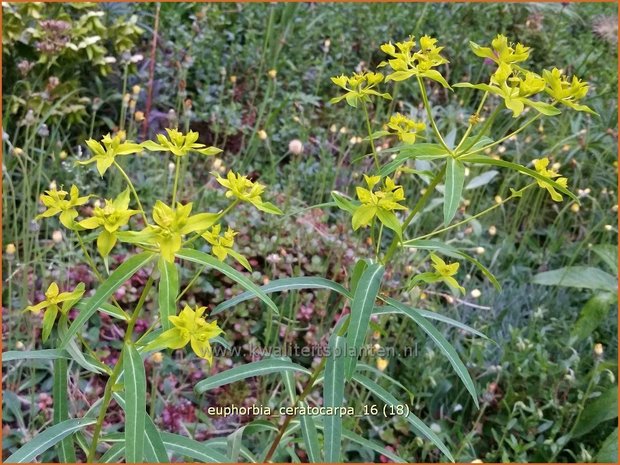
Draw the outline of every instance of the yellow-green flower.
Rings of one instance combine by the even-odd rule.
[[[563,74],[559,69],[555,68],[550,71],[546,70],[543,71],[543,77],[546,84],[545,92],[550,95],[553,99],[562,104],[578,111],[583,111],[594,114],[597,114],[587,106],[577,102],[585,97],[589,89],[587,82],[582,81],[575,76],[569,81],[568,77]]]
[[[558,173],[547,168],[550,162],[549,158],[544,158],[540,159],[534,159],[533,162],[535,169],[538,173],[548,178],[553,179],[558,184],[563,187],[567,188],[567,178],[563,177]],[[557,202],[561,202],[563,200],[563,196],[550,184],[540,180],[537,180],[538,185],[548,191],[552,199]]]
[[[417,122],[397,112],[396,114],[392,115],[387,125],[391,132],[397,136],[399,140],[407,144],[413,144],[416,139],[417,133],[425,130],[426,126],[424,122]]]
[[[192,202],[185,205],[177,203],[176,210],[158,200],[153,209],[153,219],[156,225],[149,225],[143,230],[137,233],[129,232],[117,232],[118,239],[125,242],[140,243],[152,245],[158,248],[161,255],[167,262],[174,262],[175,253],[180,250],[185,235],[194,232],[205,231],[215,223],[219,215],[215,213],[202,213],[191,216]]]
[[[45,293],[45,300],[33,306],[29,306],[23,311],[30,311],[37,314],[44,309],[46,310],[44,315],[42,337],[44,342],[48,338],[59,310],[62,314],[66,315],[69,310],[81,299],[85,291],[85,287],[84,283],[79,283],[73,291],[60,293],[58,285],[54,282],[52,282]]]
[[[145,349],[148,350],[164,347],[171,349],[179,349],[186,346],[189,342],[197,356],[206,360],[211,366],[213,362],[213,353],[209,341],[224,332],[218,327],[217,322],[208,323],[203,317],[206,307],[198,307],[193,311],[187,304],[178,316],[170,316],[169,319],[174,327],[164,332],[149,344]]]
[[[48,209],[36,217],[36,219],[51,217],[60,214],[59,218],[61,223],[69,229],[73,229],[75,225],[74,219],[79,215],[76,207],[83,205],[87,202],[91,195],[80,197],[78,187],[73,184],[70,190],[70,194],[63,190],[51,189],[46,191],[40,197],[41,201]],[[67,199],[67,194],[70,197]]]
[[[197,132],[190,130],[187,134],[183,134],[177,130],[166,128],[168,137],[162,134],[157,134],[157,139],[159,143],[152,141],[146,141],[141,145],[149,151],[161,151],[170,152],[177,156],[181,157],[186,155],[190,152],[196,152],[208,156],[215,155],[223,151],[213,146],[207,147],[205,144],[197,143],[199,136]]]
[[[233,249],[234,243],[234,238],[238,233],[229,227],[223,235],[221,233],[221,225],[216,224],[208,231],[202,234],[202,236],[212,247],[212,252],[220,261],[224,261],[229,254],[236,260],[244,266],[247,270],[251,271],[251,267],[246,258]]]
[[[86,143],[93,155],[91,158],[85,161],[78,161],[79,164],[85,165],[95,163],[99,173],[102,177],[109,167],[113,165],[117,156],[123,156],[141,152],[143,147],[139,144],[131,141],[123,141],[123,134],[118,134],[113,137],[108,134],[103,137],[101,143],[92,139],[87,140]]]
[[[228,189],[225,195],[229,198],[234,197],[242,201],[248,202],[252,204],[258,209],[265,212],[275,214],[282,214],[281,210],[271,203],[263,201],[261,197],[266,187],[258,182],[254,182],[239,173],[235,174],[233,171],[229,171],[226,178],[221,177],[218,173],[213,173],[216,177],[219,184]]]
[[[449,84],[438,71],[432,68],[448,63],[448,60],[443,57],[440,53],[444,47],[436,47],[437,39],[426,36],[420,37],[420,48],[416,52],[414,49],[416,43],[413,36],[410,36],[408,40],[392,44],[391,42],[382,45],[381,50],[392,58],[382,62],[377,66],[382,67],[389,65],[394,72],[386,76],[386,81],[400,81],[405,80],[413,76],[422,77],[426,77],[436,81],[446,88],[450,88]]]
[[[378,84],[382,82],[384,77],[381,73],[367,72],[362,73],[355,73],[350,77],[343,75],[331,78],[332,82],[346,91],[344,95],[330,99],[331,104],[337,103],[345,99],[350,106],[357,107],[359,103],[366,103],[371,95],[380,97],[389,100],[393,99],[389,93],[381,93],[374,89]]]
[[[508,43],[507,37],[501,34],[498,34],[495,39],[492,40],[491,47],[483,47],[473,42],[470,42],[470,46],[473,52],[478,56],[483,58],[487,58],[498,64],[512,64],[525,61],[529,58],[530,48],[520,43],[513,45]]]
[[[421,281],[427,283],[443,282],[447,284],[451,287],[458,290],[463,293],[465,293],[465,289],[461,286],[458,283],[454,277],[457,273],[459,268],[459,263],[447,263],[435,254],[431,253],[430,256],[433,263],[434,272],[426,272],[415,276],[411,282],[411,285],[415,285],[416,283]]]
[[[97,244],[98,250],[102,257],[107,257],[117,241],[116,233],[120,228],[128,223],[130,217],[140,211],[129,209],[129,187],[113,200],[105,200],[105,205],[103,208],[99,207],[94,207],[93,216],[79,222],[78,225],[85,229],[95,229],[103,227],[97,239]]]
[[[545,88],[545,80],[537,74],[524,69],[501,61],[498,68],[491,77],[489,84],[481,84],[461,83],[455,84],[455,87],[465,87],[479,89],[497,95],[503,99],[507,108],[513,112],[513,117],[517,117],[521,115],[527,105],[548,116],[560,114],[559,110],[550,104],[545,102],[532,100],[531,97],[542,92]]]
[[[352,225],[355,231],[360,228],[369,226],[376,216],[384,226],[396,232],[399,236],[402,236],[401,224],[394,212],[397,210],[406,210],[406,207],[398,203],[406,200],[402,186],[395,185],[394,181],[389,177],[385,178],[383,187],[377,191],[373,191],[374,187],[380,182],[380,176],[364,176],[368,189],[361,187],[356,187],[356,192],[361,205],[355,209],[352,219]]]

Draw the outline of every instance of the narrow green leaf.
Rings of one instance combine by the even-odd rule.
[[[62,358],[54,359],[54,372],[53,397],[53,418],[55,426],[69,419],[69,408],[68,403],[69,397],[67,389],[68,377],[68,364],[66,359]],[[60,461],[64,463],[76,463],[77,461],[72,436],[68,436],[59,442],[57,448]]]
[[[167,449],[172,452],[178,454],[183,457],[189,457],[196,460],[208,463],[228,463],[229,459],[224,455],[214,449],[212,445],[207,442],[202,443],[186,437],[171,433],[161,432],[163,442]]]
[[[439,144],[421,143],[417,143],[413,145],[395,147],[399,152],[395,159],[389,162],[382,167],[379,174],[383,177],[391,174],[409,160],[419,159],[420,160],[430,160],[444,158],[449,155],[445,148]]]
[[[337,336],[333,336],[330,341],[330,352],[328,356],[325,368],[325,375],[323,391],[324,407],[342,407],[344,398],[344,386],[345,382],[344,375],[347,345],[345,338]],[[324,423],[324,458],[326,463],[334,463],[341,462],[341,449],[342,417],[338,415],[325,416]],[[359,285],[361,286],[363,278]]]
[[[468,163],[492,165],[510,169],[520,172],[550,185],[559,191],[565,194],[577,202],[578,198],[566,188],[549,178],[542,175],[536,171],[515,163],[506,161],[507,160],[495,159],[487,156],[476,154],[471,155],[465,155],[458,159],[468,162]]]
[[[235,269],[211,256],[203,252],[189,249],[182,249],[177,253],[177,257],[203,265],[209,266],[219,271],[233,280],[262,300],[266,304],[276,313],[278,313],[277,305],[256,285],[246,277]]]
[[[357,285],[362,275],[368,266],[368,261],[365,259],[361,259],[356,262],[353,268],[349,282],[349,286],[351,290],[351,293],[354,293],[357,287]]]
[[[611,244],[599,244],[594,246],[590,249],[601,258],[607,265],[610,269],[614,275],[618,276],[618,246]]]
[[[171,328],[171,323],[168,317],[176,315],[176,300],[179,290],[179,280],[178,271],[176,265],[167,261],[163,257],[158,260],[158,268],[160,273],[160,277],[158,293],[158,300],[160,319],[163,328],[166,330]]]
[[[152,252],[144,252],[130,258],[113,271],[109,277],[101,284],[94,295],[89,299],[73,322],[64,336],[60,344],[60,348],[65,348],[70,340],[110,296],[124,283],[139,270],[145,266],[153,259],[154,255]]]
[[[113,444],[100,458],[99,461],[101,463],[120,463],[120,460],[123,456],[125,451],[125,445],[124,441]]]
[[[300,422],[302,435],[310,463],[319,463],[322,461],[320,452],[320,448],[316,426],[311,415],[300,415]],[[302,408],[307,408],[307,403],[301,400],[298,405]]]
[[[54,446],[63,439],[77,431],[96,422],[95,418],[85,418],[83,419],[72,419],[66,420],[61,423],[51,426],[33,438],[5,460],[4,463],[28,463],[33,462],[35,458],[47,450]]]
[[[236,381],[256,376],[262,376],[273,373],[288,371],[295,371],[310,374],[309,370],[297,364],[283,360],[273,359],[266,359],[235,367],[231,369],[218,373],[203,380],[196,384],[194,388],[197,393],[202,393],[211,389],[229,384]]]
[[[373,441],[364,438],[347,429],[343,429],[342,434],[343,437],[361,446],[374,451],[384,456],[389,458],[397,463],[406,463],[408,462],[379,444]]]
[[[347,346],[351,354],[358,354],[365,340],[368,329],[370,319],[377,295],[379,291],[384,271],[384,267],[379,264],[370,264],[364,271],[357,285],[351,304],[351,318],[347,333]],[[346,356],[346,367],[345,371],[347,379],[351,379],[353,375],[358,358],[357,355]]]
[[[346,297],[350,296],[348,291],[341,285],[328,279],[315,277],[300,277],[296,278],[286,278],[275,280],[261,287],[261,291],[267,294],[270,293],[281,292],[289,290],[304,289],[324,289],[336,292]],[[238,304],[256,297],[255,292],[247,291],[226,301],[216,306],[210,315],[215,315]]]
[[[66,350],[58,349],[41,349],[43,350],[25,351],[10,351],[2,352],[2,363],[17,360],[29,360],[40,359],[44,360],[67,359],[72,358]]]
[[[415,415],[409,411],[408,415],[402,415],[414,428],[417,432],[428,439],[446,455],[450,461],[454,462],[454,459],[447,447],[440,438]],[[358,382],[388,405],[396,407],[402,405],[402,402],[400,402],[386,390],[370,379],[357,372],[352,379]]]
[[[146,378],[144,366],[142,359],[139,353],[132,344],[127,344],[124,348],[125,353],[123,360],[126,407],[125,426],[126,463],[144,463],[145,422],[146,412]]]
[[[451,222],[455,215],[459,205],[464,185],[465,166],[462,162],[450,156],[447,161],[443,209],[444,217],[444,224],[447,225]]]
[[[356,201],[348,197],[341,193],[336,191],[332,191],[331,195],[337,207],[344,211],[346,211],[351,214],[354,214],[355,210],[359,206],[359,202]]]
[[[407,248],[414,248],[426,250],[436,250],[440,251],[444,254],[456,258],[462,258],[473,264],[485,275],[498,291],[501,291],[501,286],[494,275],[480,262],[468,254],[456,248],[436,240],[410,240],[403,243],[403,246]]]
[[[450,325],[483,338],[492,342],[494,342],[483,333],[473,328],[458,321],[438,313],[420,309],[408,307],[416,311],[425,318],[446,323]],[[408,316],[408,313],[390,306],[385,306],[381,307],[375,307],[373,310],[373,314],[381,315],[382,314],[402,314]]]
[[[419,313],[415,309],[408,307],[397,301],[391,298],[381,298],[384,302],[402,311],[414,321],[437,345],[447,358],[453,367],[455,371],[464,384],[466,388],[472,397],[477,407],[479,407],[478,400],[478,395],[473,381],[467,369],[460,359],[456,351],[452,346],[438,330]]]
[[[595,290],[603,290],[613,292],[617,292],[617,279],[613,276],[600,269],[591,267],[579,266],[571,266],[540,273],[534,276],[532,282],[536,284],[579,288],[583,288]]]
[[[150,463],[165,463],[169,462],[168,454],[160,435],[159,431],[148,413],[145,417],[145,459]],[[123,395],[117,392],[112,395],[124,411],[126,404]]]
[[[243,432],[245,431],[247,424],[238,428],[229,435],[227,437],[227,447],[228,457],[231,463],[238,463],[242,444]]]

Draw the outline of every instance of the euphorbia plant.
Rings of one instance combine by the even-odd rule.
[[[226,189],[227,207],[220,211],[193,213],[193,205],[178,203],[179,161],[193,152],[211,156],[220,150],[200,144],[196,133],[184,134],[175,129],[141,144],[123,140],[121,135],[103,137],[103,142],[87,141],[94,157],[84,163],[95,162],[101,176],[114,167],[126,182],[127,189],[93,210],[92,216],[78,220],[79,210],[92,196],[81,196],[75,185],[70,192],[51,190],[42,196],[46,217],[60,215],[61,223],[75,234],[100,283],[93,295],[80,301],[84,287],[61,293],[57,285],[51,284],[44,301],[26,309],[44,312],[44,338],[54,333],[54,349],[5,354],[4,360],[32,357],[54,358],[54,424],[15,453],[7,461],[28,461],[55,444],[61,461],[75,461],[75,444],[86,450],[88,461],[168,462],[171,455],[203,461],[236,462],[241,454],[255,461],[298,460],[295,451],[287,445],[299,438],[311,462],[341,462],[343,440],[401,462],[393,451],[342,426],[350,383],[365,389],[393,415],[402,416],[415,432],[433,443],[451,461],[451,452],[437,434],[414,415],[409,406],[368,375],[373,369],[359,360],[374,316],[390,315],[413,320],[434,342],[450,362],[477,406],[478,397],[473,380],[456,351],[430,320],[439,321],[484,338],[478,331],[440,314],[417,309],[387,295],[383,281],[385,268],[401,262],[396,255],[408,249],[427,251],[431,269],[412,275],[406,288],[434,283],[448,286],[454,293],[465,292],[458,280],[459,258],[471,262],[499,288],[490,270],[464,252],[431,237],[469,222],[537,185],[549,191],[553,201],[562,201],[562,194],[575,198],[567,188],[567,180],[549,166],[549,159],[532,160],[533,169],[484,153],[519,133],[541,117],[558,115],[562,105],[578,111],[592,111],[579,102],[587,93],[587,85],[576,78],[570,80],[556,69],[538,74],[523,68],[531,49],[520,44],[512,45],[500,34],[488,48],[470,44],[475,54],[497,64],[487,83],[460,83],[450,86],[438,68],[448,63],[435,39],[426,37],[381,46],[389,59],[378,66],[388,73],[366,72],[332,78],[346,93],[333,99],[364,110],[373,167],[364,177],[364,185],[356,187],[354,199],[334,191],[334,204],[351,215],[352,231],[369,236],[373,254],[358,260],[349,272],[347,287],[322,277],[294,277],[276,280],[259,287],[225,261],[230,256],[248,270],[249,262],[234,249],[235,230],[221,228],[227,214],[243,201],[266,213],[280,214],[279,208],[263,199],[265,187],[240,174],[229,172],[225,179],[217,174],[217,182]],[[324,289],[338,294],[351,310],[343,312],[331,332],[327,352],[312,370],[286,357],[268,357],[211,375],[195,384],[197,394],[251,377],[280,374],[288,400],[281,425],[259,419],[232,432],[226,441],[211,440],[203,442],[160,431],[146,411],[147,384],[143,359],[156,350],[190,347],[194,354],[211,364],[214,356],[211,343],[225,343],[226,329],[217,315],[255,297],[284,319],[268,294],[297,289]],[[466,168],[478,165],[511,169],[530,177],[533,182],[513,191],[511,197],[484,211],[453,224],[462,195]],[[149,217],[128,174],[115,158],[145,150],[173,154],[176,165],[171,201],[156,200]],[[427,94],[427,79],[447,88],[469,87],[483,91],[476,111],[456,144],[440,133]],[[191,263],[217,269],[247,291],[218,305],[208,315],[204,305],[179,307],[180,298],[196,280],[192,279],[181,293],[181,268]],[[419,122],[403,114],[393,114],[382,129],[373,132],[369,110],[375,98],[392,99],[391,95],[378,89],[386,82],[415,79],[428,119]],[[108,377],[104,395],[82,419],[72,419],[66,402],[67,358],[85,369]],[[99,310],[126,324],[122,354],[113,367],[96,358],[81,335],[92,315]],[[151,272],[134,309],[123,309],[113,298],[116,289],[143,267]],[[408,228],[435,196],[443,202],[443,224],[427,226],[429,232],[412,239]],[[427,160],[433,169],[417,174],[428,180],[424,193],[418,197],[398,184],[411,160]],[[123,435],[102,435],[103,421],[112,397],[125,409],[126,418]],[[156,288],[159,316],[143,336],[134,338],[134,327],[147,299]],[[535,112],[514,130],[493,140],[495,117],[506,108],[516,118]],[[118,243],[131,244],[141,250],[109,273],[106,259]],[[250,430],[267,432],[263,450],[251,451],[241,445],[243,433]],[[99,254],[103,257],[106,271],[98,270],[81,234],[94,230]],[[374,140],[395,137],[396,147],[378,152]],[[323,404],[310,410],[309,394],[322,390]],[[378,373],[384,381],[402,391],[403,386],[385,373]],[[68,321],[68,310],[75,304],[80,312],[72,323]],[[500,99],[492,109],[485,106],[493,94]],[[376,407],[355,414],[378,415]],[[422,134],[429,142],[419,143]]]

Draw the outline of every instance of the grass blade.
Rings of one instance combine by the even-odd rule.
[[[64,421],[69,419],[68,396],[67,388],[68,376],[68,364],[66,359],[62,358],[54,359],[53,396],[53,420],[56,425]],[[77,463],[73,440],[71,436],[67,436],[58,443],[58,453],[60,461],[64,463]]]
[[[46,360],[67,359],[72,358],[67,351],[59,349],[41,349],[43,350],[25,351],[7,351],[2,353],[2,363],[6,362],[20,360],[28,360],[41,359]]]
[[[450,461],[454,462],[454,459],[447,447],[435,433],[428,427],[416,416],[413,413],[409,412],[404,418],[413,426],[416,431],[428,439],[444,453],[448,457]],[[402,405],[402,402],[400,402],[386,390],[370,379],[356,372],[353,379],[362,385],[367,389],[374,394],[388,405],[397,406]]]
[[[318,435],[315,423],[311,415],[300,415],[300,422],[302,435],[310,463],[320,463],[321,461],[320,447],[318,439]],[[307,408],[307,404],[303,401],[299,401],[299,405],[303,408]]]
[[[199,394],[211,389],[229,384],[233,382],[252,377],[265,375],[278,372],[291,371],[296,371],[310,374],[309,370],[297,364],[284,360],[270,359],[266,359],[235,367],[216,374],[205,379],[196,384],[194,389]]]
[[[410,318],[433,340],[448,359],[457,374],[464,384],[466,388],[472,397],[477,407],[479,407],[478,401],[478,397],[474,383],[467,369],[452,346],[438,330],[425,318],[414,309],[407,306],[391,298],[384,298],[383,300],[389,305],[394,307],[404,313]]]
[[[455,215],[459,205],[464,185],[465,171],[465,167],[462,162],[452,157],[448,157],[447,164],[443,207],[444,219],[444,224],[447,225],[451,222]]]
[[[66,347],[69,341],[111,295],[132,276],[139,270],[148,264],[155,255],[151,252],[143,252],[129,259],[123,263],[111,273],[109,277],[101,284],[95,294],[91,297],[75,319],[62,339],[60,344],[60,348]]]
[[[233,280],[262,300],[266,304],[276,313],[278,313],[277,305],[255,284],[242,274],[230,266],[203,252],[189,249],[182,249],[177,253],[177,257],[199,264],[209,266],[219,271]]]
[[[349,292],[341,285],[333,281],[324,278],[312,277],[299,277],[295,278],[286,278],[275,280],[259,288],[266,294],[270,293],[281,292],[289,290],[304,289],[324,289],[336,292],[346,297],[350,297]],[[211,315],[217,314],[238,304],[256,297],[256,294],[250,291],[247,291],[224,302],[215,307]]]
[[[179,280],[178,271],[176,265],[160,258],[158,262],[158,267],[160,274],[160,278],[158,292],[158,300],[160,319],[163,329],[166,330],[171,328],[171,323],[168,317],[176,315],[177,311],[176,306],[176,300],[179,290]]]
[[[126,414],[125,425],[126,463],[142,463],[144,459],[145,427],[146,407],[146,379],[144,365],[139,353],[133,345],[129,344],[124,347],[125,353],[123,361],[126,405],[125,410]]]
[[[33,438],[5,460],[4,463],[28,463],[33,462],[36,457],[55,445],[66,437],[83,428],[96,422],[95,418],[85,418],[81,419],[69,419],[48,428]]]
[[[101,463],[120,463],[120,459],[123,457],[125,450],[125,445],[124,441],[112,445],[100,458],[99,461]]]
[[[346,364],[345,371],[347,379],[351,379],[353,375],[358,358],[357,354],[365,340],[368,329],[370,318],[381,283],[384,271],[384,266],[377,264],[371,264],[363,272],[357,284],[351,305],[351,317],[349,327],[347,331],[347,348],[355,355],[346,357]]]
[[[344,337],[334,336],[330,343],[330,353],[326,362],[323,395],[325,407],[341,407],[343,403],[345,377],[344,379],[345,360],[345,352],[348,345]],[[325,462],[330,463],[336,463],[341,461],[341,447],[342,417],[338,415],[330,415],[325,418],[324,423],[324,454]]]
[[[202,443],[184,436],[170,433],[162,432],[162,439],[167,449],[182,456],[186,456],[196,460],[208,463],[228,463],[229,459],[224,455],[216,451],[207,443]]]

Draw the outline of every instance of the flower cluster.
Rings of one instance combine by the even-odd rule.
[[[399,140],[407,144],[414,144],[418,133],[426,129],[426,124],[423,122],[417,122],[399,113],[393,114],[387,124],[388,132],[397,136]]]
[[[331,103],[337,103],[345,99],[348,104],[353,107],[358,107],[359,103],[366,103],[371,95],[380,97],[389,100],[393,99],[389,93],[381,93],[376,90],[376,86],[384,80],[384,76],[381,73],[367,72],[355,73],[350,77],[343,75],[331,78],[332,82],[346,91],[344,95],[331,99]]]
[[[357,207],[353,214],[352,223],[354,230],[369,226],[376,216],[385,227],[394,230],[400,237],[401,233],[401,226],[399,221],[394,212],[397,210],[406,210],[406,207],[400,204],[405,198],[403,187],[396,185],[390,177],[385,178],[383,187],[375,192],[374,188],[380,182],[381,176],[371,176],[363,175],[368,188],[356,187],[356,192],[361,205]]]
[[[547,157],[540,159],[534,159],[533,164],[536,171],[543,176],[547,178],[552,179],[558,184],[563,187],[567,187],[567,178],[563,177],[558,173],[548,168],[550,161]],[[558,192],[555,189],[551,184],[544,181],[538,180],[537,182],[540,187],[546,189],[549,193],[552,199],[557,202],[561,202],[563,200],[563,196]]]

